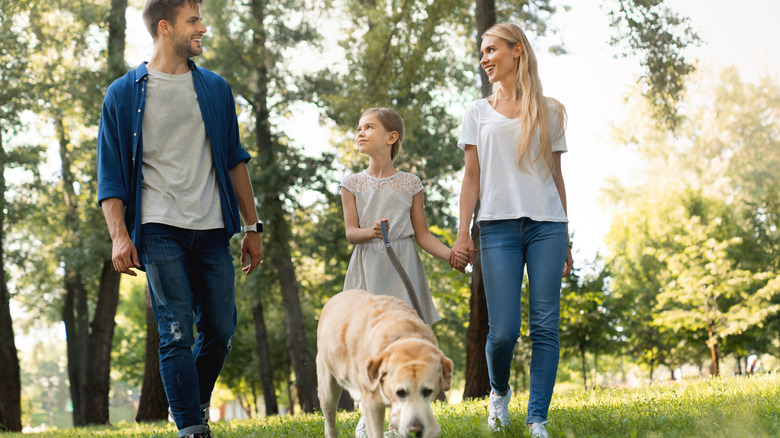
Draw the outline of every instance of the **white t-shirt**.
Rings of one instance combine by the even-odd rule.
[[[210,142],[207,136],[191,73],[173,75],[155,71],[147,68],[148,72],[146,103],[142,123],[143,146],[142,189],[141,193],[142,223],[160,223],[187,229],[200,230],[224,228],[219,190],[217,186]]]
[[[527,217],[535,221],[560,222],[568,222],[555,183],[543,157],[535,161],[531,167],[530,162],[539,155],[540,145],[538,127],[532,142],[525,171],[519,167],[519,139],[521,127],[517,120],[508,118],[495,110],[485,98],[469,103],[463,118],[458,147],[464,150],[466,144],[476,145],[480,171],[480,206],[477,221],[514,219]],[[550,137],[553,152],[567,152],[565,136],[559,132],[560,116],[553,103],[548,101],[550,112]]]

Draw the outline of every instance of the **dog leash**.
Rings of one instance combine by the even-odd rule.
[[[383,241],[389,257],[394,267],[399,274],[406,289],[411,302],[419,317],[424,321],[425,319],[411,281],[402,266],[390,244],[387,233],[387,225],[385,221],[381,221],[380,224]]]

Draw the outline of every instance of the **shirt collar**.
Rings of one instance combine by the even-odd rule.
[[[148,75],[148,71],[146,65],[149,61],[143,61],[135,70],[135,81],[136,83],[144,79]],[[198,68],[192,59],[188,58],[187,61],[189,67],[191,71],[195,72]]]

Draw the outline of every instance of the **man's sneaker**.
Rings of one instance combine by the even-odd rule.
[[[365,424],[364,415],[365,414],[361,413],[361,416],[355,430],[355,437],[358,438],[367,438],[367,433]]]
[[[203,420],[203,425],[206,426],[206,431],[202,435],[203,438],[213,438],[208,422],[209,418],[209,408],[208,408],[201,410],[202,422]]]
[[[511,388],[504,397],[498,396],[491,390],[489,403],[488,424],[492,430],[496,431],[508,426],[510,422],[509,410],[508,408],[511,397]]]
[[[549,438],[549,435],[545,427],[546,421],[539,423],[532,423],[528,424],[528,428],[532,437],[537,438]]]

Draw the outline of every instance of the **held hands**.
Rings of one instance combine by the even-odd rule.
[[[129,235],[124,235],[113,242],[112,249],[112,262],[115,269],[118,272],[133,276],[137,276],[137,273],[129,268],[141,269],[137,251]]]
[[[242,269],[248,276],[257,266],[261,264],[264,258],[264,254],[262,245],[262,241],[260,233],[250,231],[245,234],[241,246],[241,261]],[[249,258],[249,263],[245,264],[247,261],[247,255]]]
[[[449,261],[451,266],[461,272],[465,272],[465,267],[469,264],[473,264],[473,255],[476,251],[474,247],[472,239],[468,235],[464,236],[459,235],[452,248],[450,251]]]
[[[463,273],[465,272],[465,268],[469,263],[469,255],[467,251],[462,250],[456,251],[454,248],[450,250],[449,261],[451,267]]]

